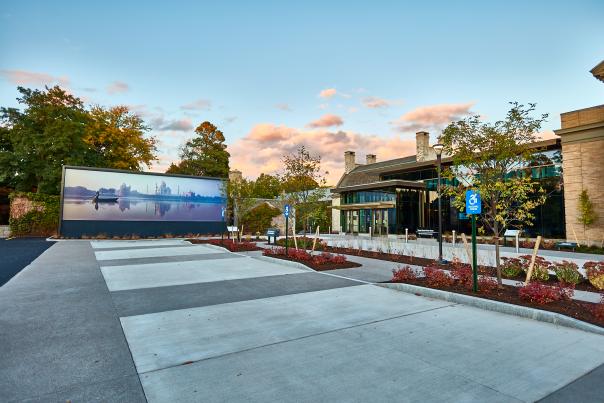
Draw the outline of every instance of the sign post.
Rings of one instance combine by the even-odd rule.
[[[477,191],[473,190],[466,190],[466,213],[471,215],[472,229],[472,258],[473,280],[473,292],[477,293],[478,289],[477,255],[476,232],[476,215],[481,214],[481,199],[480,195]]]
[[[290,212],[290,205],[288,204],[287,203],[284,207],[284,211],[283,213],[285,217],[286,221],[285,234],[286,232],[285,246],[286,256],[288,256],[288,224]]]

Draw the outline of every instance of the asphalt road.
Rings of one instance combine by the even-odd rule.
[[[19,238],[10,240],[0,239],[0,286],[4,285],[8,281],[34,260],[47,249],[55,243],[49,242],[44,238]]]

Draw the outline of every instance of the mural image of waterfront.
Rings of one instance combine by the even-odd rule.
[[[63,220],[149,221],[223,221],[223,214],[226,207],[226,202],[223,196],[222,181],[213,179],[193,178],[88,170],[66,168],[63,192]]]

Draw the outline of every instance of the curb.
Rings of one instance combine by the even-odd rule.
[[[313,269],[301,263],[291,261],[282,259],[273,258],[265,256],[250,256],[251,258],[260,260],[272,263],[277,263],[296,268],[315,272]]]
[[[414,294],[421,294],[421,296],[438,299],[470,306],[486,310],[512,315],[576,329],[601,335],[604,335],[604,328],[562,315],[557,313],[496,301],[445,291],[428,288],[402,283],[379,283],[375,285],[382,287]]]

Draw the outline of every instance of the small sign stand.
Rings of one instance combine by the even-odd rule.
[[[476,227],[476,215],[481,214],[481,199],[480,195],[477,191],[473,190],[466,190],[466,213],[471,215],[472,229],[472,258],[473,280],[473,291],[474,293],[478,292],[478,282],[477,259]]]
[[[288,256],[288,238],[289,220],[290,210],[290,206],[291,205],[287,204],[284,207],[284,211],[283,213],[285,217],[286,222],[285,235],[286,233],[285,244],[285,248],[286,256]]]

